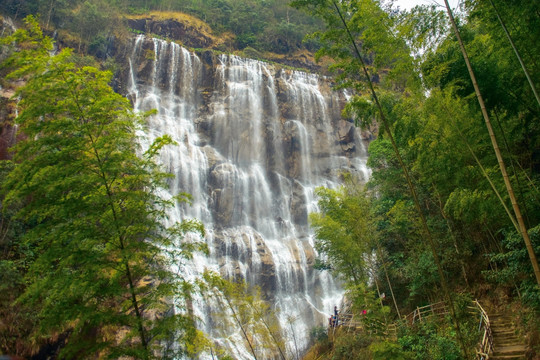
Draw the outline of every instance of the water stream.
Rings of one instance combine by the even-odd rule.
[[[205,224],[210,253],[208,257],[197,255],[189,265],[188,276],[196,276],[206,268],[232,279],[244,279],[250,283],[261,286],[264,294],[279,311],[279,320],[291,353],[296,345],[303,352],[308,346],[310,328],[324,324],[334,305],[339,304],[343,291],[329,274],[312,269],[315,257],[313,234],[308,226],[308,213],[317,210],[315,188],[319,186],[335,187],[339,185],[340,173],[347,170],[366,180],[369,175],[365,141],[351,123],[340,119],[340,112],[345,98],[344,94],[332,91],[328,80],[322,77],[297,71],[279,69],[273,65],[231,55],[197,55],[174,43],[138,36],[134,41],[129,59],[128,94],[138,112],[156,108],[159,114],[152,116],[142,146],[147,146],[158,136],[168,134],[179,144],[163,150],[161,161],[166,170],[177,175],[170,185],[170,196],[182,191],[193,194],[193,206],[178,204],[170,214],[171,223],[184,218],[197,218]],[[215,329],[215,323],[208,313],[208,305],[202,300],[194,304],[194,312],[201,319],[200,327],[219,344],[227,348],[237,359],[252,359],[240,340],[239,329],[229,329],[226,333]]]

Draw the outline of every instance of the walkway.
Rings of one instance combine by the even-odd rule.
[[[526,359],[526,355],[527,347],[525,343],[525,339],[517,334],[517,330],[512,321],[512,316],[508,314],[492,313],[490,316],[477,301],[473,301],[470,307],[472,315],[480,317],[478,330],[482,338],[479,342],[478,346],[475,350],[477,360],[521,360]],[[411,326],[416,322],[421,321],[434,316],[443,317],[448,313],[445,304],[441,302],[417,308],[410,314],[405,317],[406,323]],[[351,313],[339,314],[339,323],[338,327],[344,328],[347,332],[365,330],[360,317],[355,318]],[[392,323],[387,326],[381,322],[370,324],[368,331],[391,338],[396,339],[397,327],[397,323]],[[334,333],[336,328],[329,327],[329,332]]]
[[[491,323],[491,327],[493,334],[493,354],[487,358],[490,360],[517,360],[526,359],[526,355],[527,347],[523,337],[518,335],[515,327],[512,321],[512,317],[508,314],[492,314],[490,317]]]

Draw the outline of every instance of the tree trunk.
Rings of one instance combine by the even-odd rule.
[[[444,273],[436,247],[435,242],[430,231],[424,214],[419,202],[415,186],[412,181],[407,168],[404,163],[394,138],[392,134],[381,104],[378,98],[365,63],[361,55],[355,40],[343,15],[335,0],[331,0],[346,31],[350,41],[354,49],[356,56],[361,64],[370,92],[377,107],[380,118],[391,142],[395,154],[407,180],[408,186],[414,201],[416,208],[421,219],[422,227],[425,236],[431,249],[437,268],[444,295],[449,305],[451,315],[455,325],[461,349],[465,358],[468,358],[468,350],[465,346],[461,333],[460,326],[455,312],[455,308]]]
[[[520,230],[520,232],[524,240],[536,279],[538,285],[540,286],[540,270],[534,250],[521,214],[521,211],[516,199],[515,195],[507,173],[505,164],[500,151],[491,123],[488,113],[479,88],[477,82],[474,72],[472,68],[465,48],[448,2],[448,0],[444,0],[451,23],[458,41],[471,78],[472,83],[485,121],[500,168],[513,208]]]
[[[502,27],[507,37],[507,38],[511,45],[515,54],[519,61],[525,75],[527,79],[535,97],[539,107],[540,107],[540,98],[537,91],[534,83],[530,76],[528,71],[521,57],[519,52],[516,47],[511,36],[504,23],[496,7],[492,0],[488,0],[493,8]]]
[[[401,314],[395,298],[392,286],[388,275],[388,271],[386,265],[386,264],[383,258],[381,249],[379,244],[377,244],[377,247],[378,255],[381,261],[385,275],[389,288],[397,314],[399,319],[401,319]]]

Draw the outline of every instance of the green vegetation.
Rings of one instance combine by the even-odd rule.
[[[12,328],[3,329],[2,351],[14,351],[13,345],[26,341],[40,345],[45,340],[57,339],[61,358],[75,359],[98,357],[111,359],[126,356],[144,359],[155,358],[175,358],[186,351],[186,346],[164,347],[170,341],[180,344],[190,343],[197,335],[193,322],[182,307],[191,295],[192,286],[174,271],[171,264],[178,265],[194,251],[205,250],[202,244],[188,241],[184,234],[205,232],[197,221],[187,221],[165,229],[162,224],[169,206],[189,198],[184,193],[177,199],[162,199],[156,193],[170,175],[159,171],[153,160],[161,147],[171,144],[170,137],[159,138],[142,156],[137,156],[135,131],[143,126],[144,118],[132,113],[128,100],[113,92],[109,85],[111,74],[88,66],[78,68],[72,61],[72,52],[67,49],[51,57],[52,41],[42,34],[35,20],[29,17],[27,27],[1,40],[4,47],[13,47],[3,66],[10,69],[7,79],[26,79],[25,84],[16,90],[20,99],[17,121],[26,137],[16,144],[14,162],[5,162],[3,169],[9,169],[2,182],[4,220],[14,222],[3,225],[3,251],[10,255],[1,259],[1,267],[9,277],[1,285],[14,293],[2,292],[3,311],[16,310],[19,315],[11,315]],[[24,334],[24,339],[13,340]]]
[[[218,304],[217,311],[214,315],[219,319],[221,324],[216,326],[214,331],[221,332],[223,338],[229,337],[231,329],[238,329],[242,335],[246,348],[250,349],[253,359],[276,358],[284,360],[292,357],[285,348],[285,344],[277,317],[277,310],[273,310],[267,302],[263,300],[260,289],[249,285],[243,281],[237,282],[227,281],[218,274],[206,271],[203,276],[203,293]],[[221,349],[216,349],[218,355]]]
[[[15,18],[20,19],[30,14],[40,14],[40,22],[47,28],[51,27],[69,32],[71,36],[61,31],[60,37],[71,46],[104,59],[107,54],[109,47],[113,46],[113,36],[125,37],[125,27],[124,16],[148,15],[152,12],[162,12],[171,13],[172,19],[180,16],[171,12],[181,12],[195,16],[210,26],[217,37],[226,36],[225,33],[234,34],[235,48],[241,50],[249,46],[260,51],[269,51],[281,54],[290,53],[296,50],[306,48],[313,51],[318,46],[316,41],[302,42],[307,33],[317,30],[322,26],[320,21],[290,7],[287,0],[269,0],[265,1],[249,0],[187,0],[181,1],[159,0],[119,0],[115,1],[97,0],[77,0],[73,1],[57,0],[33,0],[27,1],[7,0],[0,3],[0,11]]]
[[[322,44],[317,56],[332,56],[340,87],[354,88],[356,92],[344,113],[363,126],[378,122],[379,137],[369,145],[369,165],[374,173],[365,190],[355,190],[366,199],[357,199],[343,191],[320,189],[318,195],[322,213],[310,216],[318,239],[316,245],[342,277],[349,279],[356,265],[365,272],[373,268],[370,282],[363,273],[363,286],[393,295],[385,303],[394,319],[411,311],[416,307],[443,300],[450,304],[450,316],[447,321],[413,328],[405,327],[398,335],[397,343],[383,336],[382,342],[368,333],[372,340],[359,345],[353,335],[339,334],[349,340],[338,339],[321,347],[318,358],[348,358],[340,355],[355,352],[365,358],[382,358],[391,352],[391,358],[434,359],[471,358],[476,332],[462,317],[462,303],[455,294],[471,294],[482,299],[492,306],[515,302],[521,307],[523,323],[534,339],[540,327],[530,316],[539,312],[540,290],[518,224],[481,111],[455,33],[448,23],[446,12],[435,7],[419,7],[404,13],[385,11],[377,0],[329,1],[296,0],[293,4],[324,20],[328,30],[313,34]],[[539,109],[533,90],[539,79],[538,44],[532,40],[538,36],[538,4],[479,1],[468,1],[458,21],[458,27],[479,83],[509,175],[534,251],[540,255],[539,225],[540,138]],[[492,6],[505,21],[524,62],[521,66]],[[351,224],[361,227],[369,218],[376,222],[376,231],[371,230],[368,236],[355,230]],[[370,204],[361,217],[349,204]],[[377,255],[377,261],[368,265],[369,253]],[[357,288],[348,290],[354,300]],[[411,57],[411,49],[422,52]],[[340,349],[347,340],[347,350]]]
[[[443,9],[433,6],[416,8],[408,12],[395,12],[377,0],[297,0],[292,3],[309,15],[288,7],[288,0],[134,1],[3,1],[0,6],[1,10],[17,18],[40,12],[43,25],[65,31],[63,39],[81,52],[105,58],[113,35],[122,35],[122,16],[143,16],[152,11],[182,11],[204,20],[218,37],[233,32],[236,46],[250,56],[258,57],[266,51],[288,54],[303,47],[334,59],[337,85],[355,92],[343,114],[362,126],[379,125],[378,138],[369,145],[369,164],[374,174],[364,189],[349,178],[341,189],[317,189],[321,213],[309,215],[321,256],[316,265],[321,270],[331,270],[345,282],[350,304],[347,310],[360,319],[363,331],[326,333],[319,328],[311,332],[316,345],[305,359],[469,359],[479,334],[465,308],[476,297],[491,307],[514,306],[529,337],[532,352],[540,353],[540,290],[533,271],[534,261],[526,249],[522,228],[526,227],[533,253],[540,256],[540,106],[536,94],[540,80],[540,3],[532,1],[465,0],[454,32]],[[168,270],[169,259],[161,249],[181,249],[173,258],[189,256],[199,245],[179,241],[187,231],[203,231],[199,223],[189,223],[165,230],[159,221],[170,202],[151,195],[167,176],[156,169],[151,157],[170,141],[165,137],[141,158],[135,156],[134,130],[143,121],[131,112],[127,103],[107,86],[111,75],[87,66],[90,59],[67,51],[49,57],[50,42],[32,22],[30,28],[2,41],[4,55],[14,43],[18,48],[7,61],[13,79],[28,79],[20,91],[20,125],[27,137],[16,146],[14,162],[3,162],[0,173],[3,184],[0,277],[1,349],[25,349],[24,356],[45,345],[61,351],[65,358],[130,356],[149,359],[154,348],[175,337],[190,344],[174,350],[160,349],[162,357],[211,348],[194,328],[191,317],[171,312],[171,299],[182,305],[196,288]],[[258,354],[252,341],[255,333],[276,358],[294,357],[276,331],[275,317],[256,290],[208,274],[203,287],[241,331],[248,347]],[[419,306],[442,301],[449,305],[449,315],[410,326],[398,320]],[[476,94],[481,93],[516,197],[510,197]],[[459,33],[479,84],[475,90],[457,38]],[[395,321],[399,324],[395,337],[382,331]],[[517,203],[522,211],[523,227],[514,211]],[[316,31],[304,44],[303,33]]]

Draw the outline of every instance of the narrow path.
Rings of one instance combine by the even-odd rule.
[[[525,343],[525,339],[521,336],[518,335],[511,316],[507,314],[493,314],[489,316],[491,324],[491,328],[493,333],[493,354],[488,358],[491,360],[517,360],[526,359],[526,353],[527,347]]]
[[[477,354],[477,359],[482,360],[522,360],[526,359],[527,345],[524,337],[519,335],[516,327],[513,322],[512,314],[491,312],[487,313],[475,300],[476,307],[470,307],[474,311],[480,310],[483,315],[484,327],[484,338],[480,344],[481,348]],[[418,308],[412,313],[405,317],[406,323],[413,324],[417,321],[421,321],[426,318],[434,315],[439,316],[446,314],[444,303],[437,303]],[[344,313],[339,316],[338,327],[344,328],[346,332],[353,331],[366,330],[360,318],[356,318],[350,313]],[[375,324],[369,324],[377,326],[368,326],[370,332],[381,334],[393,339],[397,339],[396,323],[385,325],[383,322]],[[329,333],[334,334],[336,327],[329,327]],[[486,339],[486,334],[489,334],[488,339]]]

